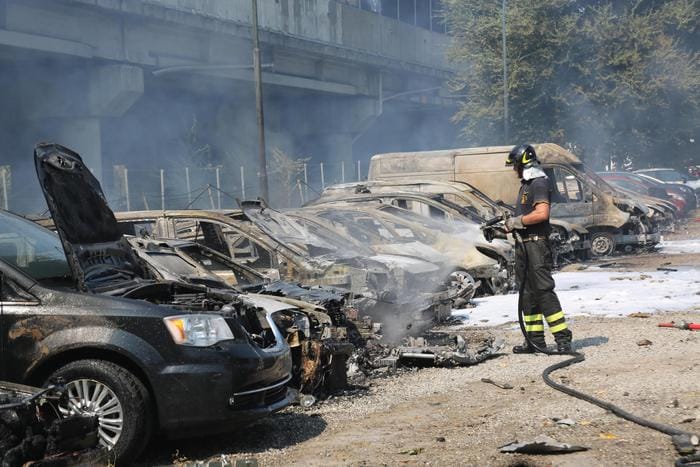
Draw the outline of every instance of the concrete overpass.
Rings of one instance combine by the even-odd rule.
[[[0,136],[5,143],[1,160],[12,165],[16,181],[32,174],[28,164],[31,146],[38,140],[54,140],[78,149],[97,176],[109,178],[114,163],[142,167],[162,167],[164,163],[243,164],[255,159],[255,124],[251,62],[251,0],[0,0],[0,102],[5,110],[0,120]],[[375,0],[368,9],[366,0],[259,0],[268,144],[295,156],[308,156],[320,161],[351,161],[359,145],[370,151],[380,139],[382,148],[417,149],[429,143],[410,140],[424,134],[436,136],[435,145],[445,145],[453,131],[448,122],[451,102],[441,89],[453,72],[446,59],[447,36],[436,31],[437,15],[429,12],[437,0]],[[412,22],[406,12],[409,2],[414,7]],[[428,126],[416,132],[415,125]]]

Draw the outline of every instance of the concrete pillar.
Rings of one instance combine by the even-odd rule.
[[[144,80],[142,68],[117,64],[96,66],[91,68],[63,68],[59,65],[40,65],[41,71],[28,75],[28,79],[21,84],[22,104],[28,118],[37,123],[36,141],[50,141],[64,145],[78,152],[98,179],[102,179],[102,144],[101,121],[105,118],[119,118],[140,98],[144,91]]]

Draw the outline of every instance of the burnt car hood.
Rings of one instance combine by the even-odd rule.
[[[58,144],[43,143],[36,145],[34,153],[35,165],[39,181],[73,274],[80,290],[102,293],[119,294],[148,282],[152,279],[120,232],[114,215],[108,205],[98,181],[87,168],[78,154]]]
[[[372,247],[378,254],[398,256],[405,256],[423,260],[438,265],[448,265],[450,262],[449,258],[439,252],[434,248],[421,242],[413,241],[414,242],[395,243],[379,244]]]

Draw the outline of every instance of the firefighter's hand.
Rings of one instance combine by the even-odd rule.
[[[514,230],[520,230],[525,228],[522,220],[522,216],[517,216],[515,217],[511,217],[505,220],[505,228],[506,232],[511,232]]]

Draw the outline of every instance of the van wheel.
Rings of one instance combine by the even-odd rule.
[[[609,232],[596,232],[591,235],[591,252],[594,257],[608,256],[614,252],[616,247],[615,239],[613,234]]]
[[[150,395],[142,382],[126,369],[110,362],[101,360],[78,360],[65,365],[53,373],[45,385],[55,378],[62,378],[65,382],[67,401],[58,408],[63,417],[79,415],[97,416],[99,421],[98,433],[100,445],[108,449],[115,458],[117,465],[126,464],[140,454],[150,439],[153,424],[152,419]]]

